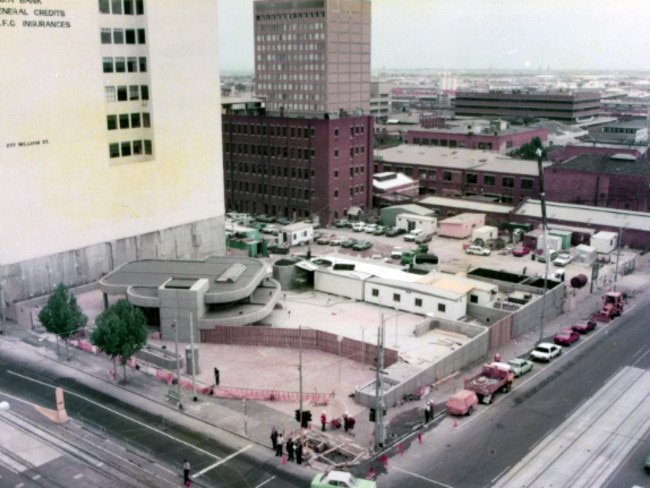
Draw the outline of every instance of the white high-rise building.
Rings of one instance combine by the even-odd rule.
[[[0,281],[10,317],[12,303],[47,293],[59,282],[72,286],[92,282],[121,263],[140,258],[197,258],[224,252],[224,210],[217,21],[217,3],[213,0],[49,0],[45,2],[1,2],[0,7],[0,43],[3,47],[0,159]]]

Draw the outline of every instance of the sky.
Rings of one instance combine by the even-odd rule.
[[[650,0],[372,0],[372,43],[371,68],[373,72],[384,69],[409,69],[544,70],[650,70]],[[223,74],[254,71],[253,30],[253,0],[219,0],[220,69]]]

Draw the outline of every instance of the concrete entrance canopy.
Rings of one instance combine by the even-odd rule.
[[[174,339],[172,324],[176,322],[179,326],[179,339],[187,342],[190,338],[189,323],[193,324],[194,340],[200,341],[200,330],[210,329],[217,325],[247,325],[260,321],[270,314],[280,297],[281,285],[271,277],[264,263],[254,258],[242,257],[214,256],[201,261],[148,259],[130,262],[121,266],[101,279],[100,286],[104,295],[123,295],[131,304],[148,309],[158,309],[161,336],[165,339]]]

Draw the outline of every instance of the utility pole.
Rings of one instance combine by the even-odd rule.
[[[192,376],[193,390],[193,401],[197,402],[196,381],[196,363],[194,343],[193,332],[193,314],[190,314],[190,337],[191,359]]]
[[[378,330],[377,347],[377,356],[375,390],[375,418],[374,441],[374,450],[377,451],[383,447],[385,438],[384,417],[383,413],[385,406],[383,398],[383,384],[382,377],[383,373],[384,341],[384,313],[381,316],[381,323]]]
[[[543,339],[545,314],[545,308],[548,285],[549,258],[548,245],[548,233],[545,201],[544,178],[542,160],[542,151],[539,147],[536,152],[538,163],[538,167],[540,190],[540,201],[542,217],[542,221],[544,244],[545,268],[541,315],[540,324],[540,343]]]
[[[179,402],[179,409],[182,410],[183,408],[181,392],[181,388],[180,381],[181,383],[180,370],[180,360],[178,352],[178,333],[177,320],[173,320],[172,327],[174,328],[175,338],[175,354],[176,358],[177,380],[177,390]]]
[[[300,443],[302,447],[303,441],[303,423],[302,419],[303,413],[303,388],[302,365],[302,327],[303,326],[299,325],[299,368],[298,366],[299,374],[299,405],[300,433]]]

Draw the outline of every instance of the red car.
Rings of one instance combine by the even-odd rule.
[[[512,250],[512,255],[517,257],[521,257],[526,255],[530,253],[531,249],[527,247],[523,246],[518,246]]]
[[[580,339],[580,334],[572,329],[562,329],[559,333],[555,335],[554,340],[555,344],[563,346],[571,346],[572,344]]]
[[[589,319],[579,320],[572,326],[572,330],[581,334],[585,334],[595,329],[597,324],[595,320]]]

